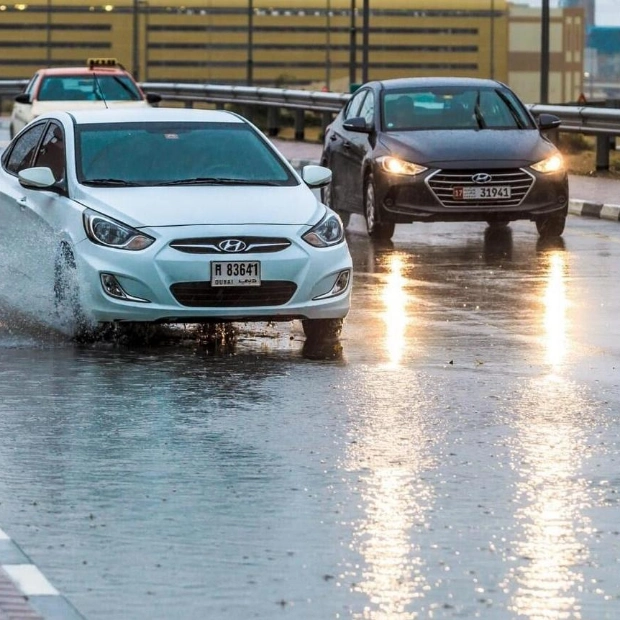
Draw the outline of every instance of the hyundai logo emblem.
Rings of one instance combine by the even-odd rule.
[[[477,184],[483,184],[488,183],[492,180],[492,176],[486,173],[477,173],[471,177],[473,182]]]
[[[229,239],[219,242],[218,246],[223,252],[236,253],[242,252],[248,247],[244,241],[237,239]]]

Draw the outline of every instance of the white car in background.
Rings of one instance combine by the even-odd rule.
[[[11,139],[28,123],[41,114],[54,110],[93,109],[102,109],[112,107],[134,107],[145,108],[161,101],[161,96],[154,93],[144,93],[129,72],[113,58],[90,58],[84,67],[60,67],[39,69],[30,80],[23,93],[16,96],[12,111],[9,126]]]
[[[182,323],[301,320],[307,338],[337,338],[350,305],[352,263],[340,217],[321,203],[313,189],[324,187],[332,180],[329,169],[308,165],[298,174],[257,128],[240,116],[226,111],[149,108],[140,110],[62,111],[43,114],[13,139],[2,154],[0,176],[0,214],[5,255],[23,253],[24,263],[49,272],[58,311],[69,319],[75,334],[90,334],[99,326],[117,322]]]

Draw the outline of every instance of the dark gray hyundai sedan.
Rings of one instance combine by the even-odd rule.
[[[352,212],[364,215],[369,236],[381,240],[390,240],[397,223],[448,221],[479,221],[500,228],[515,220],[535,221],[540,238],[558,237],[563,233],[568,209],[568,178],[561,153],[543,132],[559,127],[560,119],[548,113],[535,118],[513,91],[495,80],[464,78],[413,78],[369,82],[359,88],[326,131],[321,164],[332,169],[333,183],[323,190],[323,200],[340,214],[346,225]]]

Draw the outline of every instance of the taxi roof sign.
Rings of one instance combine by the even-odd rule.
[[[116,58],[107,58],[88,58],[87,64],[91,69],[95,67],[118,67],[122,66],[118,62]]]

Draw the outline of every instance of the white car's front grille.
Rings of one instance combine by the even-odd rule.
[[[179,239],[172,241],[169,245],[174,249],[185,253],[198,254],[221,254],[264,253],[277,252],[286,249],[291,245],[291,241],[285,238],[261,237],[255,236],[221,237],[210,237]]]

